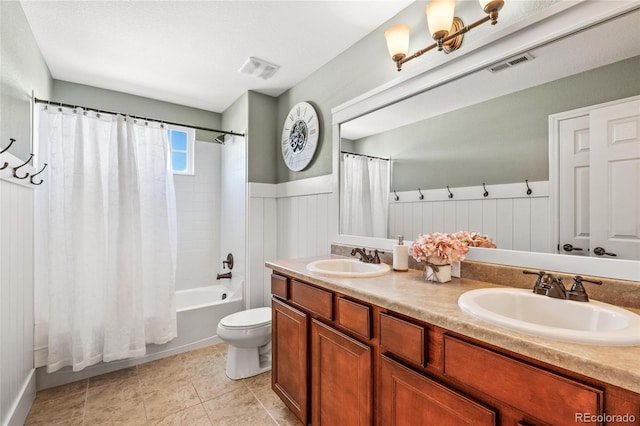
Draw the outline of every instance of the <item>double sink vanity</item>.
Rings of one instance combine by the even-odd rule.
[[[640,316],[630,310],[597,301],[583,302],[556,299],[531,292],[536,278],[524,277],[532,282],[529,289],[507,287],[479,279],[457,278],[446,284],[424,282],[421,271],[394,272],[385,264],[366,264],[347,257],[333,255],[320,258],[279,260],[266,263],[272,269],[273,345],[272,388],[304,424],[323,425],[442,425],[446,424],[513,425],[566,425],[580,423],[609,424],[640,424]]]

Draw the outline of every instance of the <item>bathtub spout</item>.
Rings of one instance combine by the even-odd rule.
[[[232,272],[228,272],[226,273],[221,274],[219,273],[218,272],[216,280],[225,279],[231,279],[232,277]]]

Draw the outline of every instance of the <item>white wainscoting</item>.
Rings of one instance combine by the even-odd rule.
[[[247,270],[248,307],[270,306],[270,270],[264,266],[265,261],[281,258],[292,258],[325,255],[330,252],[329,221],[333,212],[330,207],[332,187],[332,174],[318,177],[278,184],[248,183],[248,191],[249,197],[247,243],[249,266]]]
[[[412,240],[420,233],[442,232],[473,231],[488,235],[494,240],[498,248],[542,252],[555,252],[550,242],[550,226],[548,181],[527,183],[533,192],[528,196],[525,182],[512,184],[492,185],[485,186],[489,196],[483,197],[485,189],[481,186],[450,188],[453,198],[448,198],[448,189],[423,190],[424,199],[420,200],[418,190],[397,193],[399,200],[394,200],[394,192],[390,197],[389,231],[391,236],[402,235],[408,240]]]
[[[37,188],[30,184],[30,179],[20,180],[13,178],[13,168],[24,162],[6,153],[0,156],[0,167],[7,161],[10,165],[0,172],[0,378],[0,425],[23,424],[35,397],[35,379],[33,363],[33,233],[34,204],[33,189]],[[28,171],[31,175],[36,172],[29,164],[18,171],[19,177]]]

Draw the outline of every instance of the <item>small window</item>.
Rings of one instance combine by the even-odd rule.
[[[174,174],[194,175],[194,149],[195,133],[194,129],[176,126],[170,125],[172,126],[168,126],[168,137],[171,149],[172,169]]]

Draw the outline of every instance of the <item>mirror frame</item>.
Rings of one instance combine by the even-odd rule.
[[[405,74],[390,82],[332,109],[333,149],[333,187],[332,200],[333,218],[330,222],[331,239],[333,243],[375,248],[391,251],[396,240],[353,236],[339,233],[340,199],[340,166],[340,124],[430,89],[453,82],[457,79],[505,59],[571,35],[576,32],[587,29],[602,22],[639,9],[640,5],[635,1],[597,2],[583,0],[578,3],[570,2],[558,2],[541,13],[522,23],[515,24],[487,38],[485,46],[474,49],[461,49],[451,54],[451,59],[442,64],[432,64],[423,60],[419,71]],[[545,270],[626,280],[640,281],[640,261],[615,259],[616,260],[497,249],[470,248],[467,260]]]

